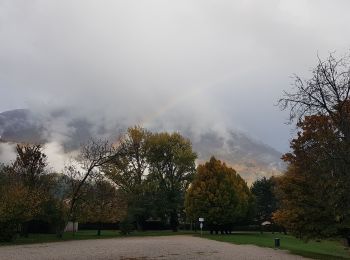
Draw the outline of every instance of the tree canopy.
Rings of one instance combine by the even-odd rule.
[[[206,224],[212,232],[215,230],[227,231],[231,230],[234,224],[240,221],[248,215],[252,201],[252,197],[249,189],[245,181],[238,175],[234,169],[227,166],[219,160],[212,157],[209,162],[207,162],[203,165],[199,165],[197,169],[197,173],[186,194],[185,204],[187,215],[192,221],[197,221],[199,217],[204,217]]]
[[[149,142],[150,143],[149,152],[147,158],[150,164],[149,173],[149,181],[154,183],[154,185],[156,196],[156,207],[159,214],[165,218],[170,218],[170,224],[173,230],[176,231],[179,223],[178,215],[183,211],[183,203],[186,189],[192,180],[195,169],[195,160],[197,157],[196,153],[192,150],[192,146],[190,141],[177,133],[170,134],[165,132],[166,133],[156,133],[151,136]]]
[[[266,221],[272,222],[272,216],[273,212],[277,209],[277,201],[275,195],[275,182],[276,182],[274,177],[268,178],[264,177],[257,180],[252,184],[251,191],[254,196],[255,200],[255,211],[256,219],[260,225],[262,222]]]
[[[288,153],[282,158],[289,163],[289,167],[284,176],[278,178],[277,187],[277,194],[281,201],[281,208],[275,213],[274,218],[277,222],[286,227],[300,237],[309,238],[315,237],[319,238],[332,236],[347,233],[349,227],[350,213],[349,209],[350,203],[350,196],[347,190],[350,183],[350,177],[347,171],[347,164],[344,160],[344,151],[348,150],[346,143],[338,138],[337,130],[329,116],[319,115],[306,117],[304,121],[297,124],[302,130],[298,133],[298,137],[290,143],[294,153]]]

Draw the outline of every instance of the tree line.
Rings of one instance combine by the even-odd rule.
[[[167,225],[174,231],[178,230],[180,222],[195,221],[198,216],[207,217],[208,225],[215,230],[229,230],[234,223],[245,218],[250,208],[252,197],[246,182],[233,170],[213,157],[209,162],[196,168],[195,162],[197,155],[192,148],[191,142],[178,133],[154,133],[137,126],[128,129],[115,143],[104,141],[91,141],[81,147],[79,156],[60,173],[49,172],[46,156],[41,145],[18,144],[16,148],[17,158],[9,165],[2,164],[0,170],[0,239],[8,241],[15,239],[16,235],[28,236],[31,222],[40,221],[49,224],[51,231],[61,238],[68,221],[85,223],[89,222],[98,224],[98,235],[101,235],[102,223],[118,223],[122,233],[127,234],[134,229],[143,230],[147,220],[156,220]],[[210,179],[204,180],[206,187],[200,192],[193,193],[195,187],[203,182],[202,177]],[[205,198],[206,191],[213,191],[209,198]]]
[[[287,164],[287,169],[282,175],[269,178],[263,178],[254,182],[250,189],[253,196],[253,214],[252,223],[267,223],[285,232],[287,231],[299,238],[304,240],[334,238],[343,238],[346,246],[350,246],[350,195],[348,191],[350,184],[350,56],[336,57],[333,52],[324,60],[319,58],[316,67],[312,70],[310,79],[304,79],[296,75],[292,90],[285,91],[283,97],[278,101],[281,109],[290,111],[290,124],[296,121],[297,135],[290,143],[291,151],[281,157]],[[201,197],[195,194],[200,190],[209,189],[202,183],[198,188],[190,187],[188,196],[193,198]],[[207,208],[211,201],[207,199],[212,197],[208,195],[201,198],[202,203],[193,208],[203,207]],[[197,178],[202,175],[203,180],[211,182],[199,166]],[[207,211],[208,220],[211,218],[210,213],[216,210],[221,213],[218,209],[210,207],[212,209]],[[220,203],[225,203],[230,197],[226,196],[219,199]],[[230,213],[229,202],[223,212]],[[210,189],[207,194],[214,192]],[[193,214],[194,210],[188,213]],[[229,219],[233,219],[232,215]]]

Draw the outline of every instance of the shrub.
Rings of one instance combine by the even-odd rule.
[[[16,236],[16,225],[13,223],[6,222],[4,223],[0,223],[0,242],[10,242],[14,240]]]
[[[134,227],[133,223],[132,223],[127,219],[120,222],[120,233],[123,235],[127,235],[131,233],[134,229]]]

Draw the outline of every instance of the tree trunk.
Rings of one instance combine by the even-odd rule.
[[[75,235],[75,220],[73,220],[72,223],[73,228],[72,230],[73,234],[73,238]]]
[[[22,222],[20,236],[23,237],[27,238],[29,236],[28,231],[28,222],[24,222],[23,224]]]
[[[138,231],[140,231],[138,232],[143,231],[143,226],[141,222],[137,217],[136,220],[137,218],[136,223],[137,232]]]
[[[60,239],[63,238],[63,233],[64,233],[62,229],[58,229],[60,230],[56,230],[56,237]]]
[[[178,221],[177,212],[175,211],[173,211],[170,216],[170,225],[171,227],[173,232],[177,232],[178,230]]]

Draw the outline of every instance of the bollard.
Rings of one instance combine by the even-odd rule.
[[[275,248],[279,248],[280,246],[280,238],[275,238],[274,240],[275,246]]]

